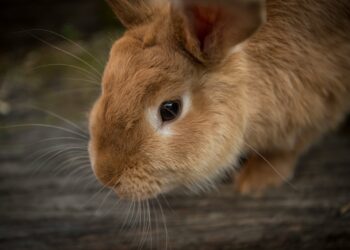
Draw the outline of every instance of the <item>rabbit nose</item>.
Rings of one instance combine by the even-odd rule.
[[[93,170],[94,174],[99,181],[106,187],[113,188],[120,185],[120,182],[119,177],[114,168],[108,167],[104,166],[106,165],[101,165],[97,164],[93,167]]]

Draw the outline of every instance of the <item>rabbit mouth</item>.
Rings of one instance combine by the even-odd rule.
[[[130,180],[120,180],[113,188],[114,191],[120,199],[127,200],[139,200],[137,201],[152,199],[152,198],[156,198],[162,191],[159,184],[156,182],[140,182],[135,185],[135,182],[134,182]]]
[[[181,184],[179,181],[175,181],[176,177],[174,175],[171,179],[169,175],[165,176],[164,177],[164,173],[160,174],[159,171],[157,174],[153,173],[148,173],[140,171],[135,172],[131,170],[125,172],[121,175],[119,177],[115,185],[111,187],[120,199],[129,200],[146,200],[156,198],[160,195],[171,191],[181,186]],[[172,181],[168,180],[172,179]]]

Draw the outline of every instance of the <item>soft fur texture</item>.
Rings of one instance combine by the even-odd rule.
[[[213,1],[180,0],[169,3],[165,1],[128,0],[109,0],[117,15],[128,30],[113,46],[103,79],[102,94],[95,104],[90,116],[91,139],[89,149],[94,172],[101,182],[113,188],[121,198],[146,199],[180,186],[204,188],[212,184],[215,178],[235,166],[240,155],[245,154],[249,156],[244,168],[236,175],[235,188],[243,193],[255,193],[279,184],[292,176],[294,167],[301,154],[324,133],[335,128],[344,118],[350,107],[350,0],[267,0],[266,7],[263,1]],[[188,110],[172,123],[152,126],[150,119],[157,119],[157,110],[162,102],[176,98],[183,98],[186,94],[190,101]]]

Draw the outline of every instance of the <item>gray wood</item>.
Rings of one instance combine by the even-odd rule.
[[[149,224],[135,222],[141,217],[148,218],[147,213],[127,218],[130,204],[125,202],[118,203],[115,195],[106,190],[94,195],[101,190],[101,186],[92,178],[88,181],[83,181],[82,176],[92,176],[89,168],[74,173],[74,166],[65,171],[53,171],[70,156],[65,156],[43,165],[39,171],[33,171],[45,160],[40,160],[35,163],[31,158],[24,158],[31,152],[55,145],[51,143],[38,143],[41,139],[68,135],[44,129],[12,132],[2,138],[0,160],[0,249],[67,250],[99,250],[146,249],[251,249],[350,249],[350,132],[346,129],[330,136],[316,146],[301,160],[292,183],[297,189],[296,191],[287,185],[267,193],[264,197],[258,198],[243,197],[232,192],[232,183],[220,184],[218,190],[198,195],[175,192],[150,202],[152,227],[149,234],[144,233]],[[158,203],[161,205],[166,218],[166,231]],[[18,146],[30,141],[35,144],[28,147]],[[125,219],[127,220],[122,230],[121,227]]]

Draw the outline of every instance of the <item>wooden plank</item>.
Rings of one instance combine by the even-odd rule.
[[[232,192],[232,184],[228,183],[219,186],[219,190],[200,195],[172,193],[150,202],[151,226],[148,222],[149,213],[135,213],[137,206],[133,208],[127,202],[118,202],[115,195],[105,190],[96,195],[102,187],[95,181],[88,168],[80,172],[69,174],[75,168],[55,174],[53,170],[63,159],[43,165],[40,171],[34,171],[40,163],[31,164],[24,157],[25,153],[18,149],[10,158],[6,157],[11,149],[2,152],[0,170],[0,249],[29,249],[42,250],[59,249],[105,250],[138,249],[139,245],[144,249],[316,249],[350,249],[350,133],[343,131],[329,137],[304,157],[299,165],[293,184],[298,188],[296,192],[287,185],[271,191],[261,198],[242,197]],[[40,133],[28,131],[24,140],[38,141],[44,138],[62,136],[61,134],[47,131]],[[83,181],[82,176],[92,176],[88,181]],[[10,138],[9,141],[16,142],[16,138]],[[163,221],[162,210],[167,220]],[[134,211],[134,215],[130,215],[130,211]]]

